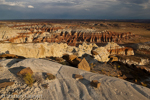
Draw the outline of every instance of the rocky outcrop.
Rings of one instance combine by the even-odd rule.
[[[118,44],[112,43],[108,43],[108,45],[107,45],[103,47],[99,47],[95,44],[93,43],[89,44],[85,43],[85,42],[77,47],[73,46],[69,46],[65,43],[59,43],[61,44],[55,43],[49,43],[45,42],[43,43],[27,43],[23,44],[5,43],[1,43],[0,46],[0,53],[4,53],[8,52],[11,54],[4,54],[7,55],[15,54],[12,56],[19,55],[15,57],[21,58],[19,57],[21,56],[27,58],[38,58],[55,57],[62,57],[64,54],[73,55],[75,56],[73,57],[77,59],[72,59],[72,56],[69,56],[68,61],[74,65],[75,67],[79,63],[81,59],[78,59],[78,57],[82,57],[82,56],[87,54],[89,55],[87,59],[91,59],[91,54],[96,60],[104,62],[110,61],[109,60],[108,56],[111,55],[121,54],[124,55],[133,55],[134,53],[132,48],[125,47],[121,46],[118,46],[119,49],[115,49],[115,46],[109,44],[114,44],[116,45]],[[112,49],[109,49],[110,45]],[[5,57],[7,56],[1,55]],[[90,60],[89,62],[91,62]],[[116,52],[113,52],[114,51]]]
[[[109,61],[109,58],[108,58],[110,54],[109,53],[105,47],[100,47],[96,48],[95,50],[92,50],[98,53],[98,55],[93,55],[94,58],[99,61],[105,62]]]
[[[108,51],[110,55],[114,55],[118,54],[125,55],[134,55],[134,52],[132,48],[128,47],[120,46],[116,43],[112,42],[108,42],[105,47]]]
[[[124,63],[126,63],[130,65],[134,64],[135,65],[145,65],[149,64],[149,60],[150,59],[136,56],[123,56],[119,55],[117,56],[119,60],[120,61]]]
[[[49,26],[44,24],[38,25],[40,24],[29,24],[31,25],[26,24],[24,25],[15,25],[10,27],[12,28],[21,29],[27,31],[17,32],[15,36],[6,38],[5,37],[4,41],[8,41],[12,43],[24,43],[35,42],[33,43],[42,42],[47,42],[51,43],[55,42],[58,43],[62,43],[60,42],[66,43],[71,46],[75,46],[79,43],[87,42],[88,43],[102,43],[113,42],[117,42],[117,43],[122,41],[127,40],[133,37],[135,37],[135,35],[130,32],[124,33],[119,33],[108,31],[104,31],[100,32],[96,31],[85,31],[84,29],[79,31],[78,29],[76,30],[72,30],[71,27],[69,31],[68,28],[64,27],[56,26]]]
[[[0,51],[1,53],[5,53],[7,51],[11,54],[13,54],[21,56],[28,58],[45,58],[46,56],[61,57],[62,57],[65,52],[66,54],[66,50],[68,46],[68,45],[64,43],[59,44],[57,43],[50,43],[52,44],[46,43],[41,43],[33,44],[35,43],[21,44],[5,43],[3,44],[2,42],[0,45],[0,48],[1,46]]]

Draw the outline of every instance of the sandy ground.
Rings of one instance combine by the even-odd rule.
[[[15,84],[9,87],[0,90],[0,93],[4,95],[9,94],[10,89],[11,90],[18,93],[18,95],[43,95],[38,99],[42,100],[150,100],[150,89],[147,88],[133,83],[128,82],[124,80],[113,77],[109,77],[104,75],[92,73],[68,66],[63,65],[49,61],[41,59],[26,59],[22,60],[16,59],[4,59],[0,61],[0,63],[3,67],[1,68],[0,75],[0,79],[8,79],[15,82]],[[25,84],[19,81],[18,77],[16,75],[17,69],[21,69],[23,67],[30,67],[34,72],[35,73],[41,73],[46,72],[54,74],[57,78],[54,80],[43,80],[43,83],[48,83],[49,87],[46,89],[35,83],[33,87],[29,87]],[[101,84],[100,88],[95,88],[90,85],[91,80],[97,80],[102,83]],[[74,74],[79,74],[83,76],[85,78],[82,80],[77,80],[73,78]],[[21,100],[36,100],[36,98],[29,99],[29,98],[22,97]],[[9,98],[5,97],[6,98],[2,100],[6,100]]]

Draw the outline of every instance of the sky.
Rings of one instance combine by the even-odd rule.
[[[0,0],[0,20],[15,19],[150,19],[150,0]]]

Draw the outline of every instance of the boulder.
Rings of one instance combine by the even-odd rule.
[[[78,74],[75,74],[74,78],[77,80],[82,79],[83,79],[83,76]]]
[[[10,86],[14,84],[14,82],[2,82],[4,83],[0,83],[0,88],[7,88],[5,87]]]
[[[90,71],[90,67],[88,62],[87,62],[85,58],[83,58],[81,62],[78,64],[78,68],[83,70]]]
[[[23,76],[27,74],[28,73],[32,75],[33,73],[33,72],[30,67],[26,67],[28,68],[25,68],[18,72],[17,75],[18,75],[21,76],[19,75]]]
[[[77,66],[80,62],[82,60],[75,55],[64,55],[63,58],[72,65],[75,66]]]
[[[99,88],[101,84],[102,83],[98,82],[98,80],[92,80],[90,84],[91,84],[91,86],[98,88]]]

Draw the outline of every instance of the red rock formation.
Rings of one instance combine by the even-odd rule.
[[[118,33],[109,31],[99,32],[93,33],[95,32],[90,33],[80,32],[72,31],[71,33],[67,32],[62,32],[58,34],[54,34],[50,36],[52,37],[42,37],[44,38],[39,37],[36,35],[40,35],[44,33],[45,32],[51,32],[49,33],[56,31],[60,29],[64,29],[61,27],[47,27],[46,28],[46,24],[41,24],[42,23],[38,24],[33,24],[19,25],[15,25],[12,27],[22,27],[22,29],[28,30],[31,32],[25,33],[18,33],[18,36],[12,38],[7,41],[13,42],[17,39],[22,39],[26,38],[26,39],[33,34],[35,36],[36,36],[38,37],[33,37],[32,39],[34,40],[31,41],[36,42],[56,42],[60,43],[61,42],[65,42],[69,45],[76,45],[76,43],[89,42],[94,43],[98,43],[115,42],[119,42],[123,40],[127,40],[131,38],[131,37],[135,37],[136,36],[131,33],[132,32],[122,33]],[[75,25],[74,26],[72,25],[68,25],[67,28],[74,27],[79,27]],[[44,27],[36,27],[34,26],[39,26],[37,25],[45,25]],[[32,27],[27,28],[24,26],[30,26]],[[42,30],[40,31],[38,32],[38,30]],[[115,51],[110,51],[113,52]],[[36,29],[37,31],[35,31]]]
[[[115,49],[111,49],[107,51],[111,54],[110,55],[118,54],[127,55],[133,55],[133,49],[129,47],[125,47],[121,48],[116,47]]]

